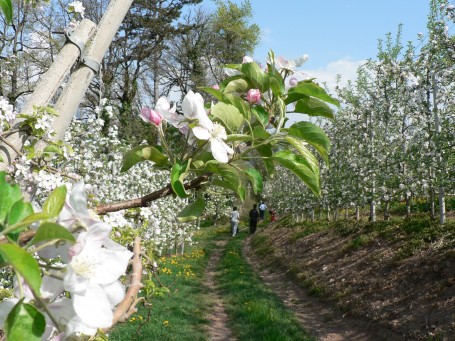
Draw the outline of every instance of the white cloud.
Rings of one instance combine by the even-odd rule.
[[[339,60],[328,63],[327,65],[321,68],[310,70],[303,70],[306,74],[317,79],[315,80],[319,83],[325,82],[332,93],[336,93],[334,91],[336,84],[336,80],[337,74],[341,75],[341,80],[339,85],[342,87],[346,85],[348,80],[354,81],[357,77],[356,72],[358,68],[366,62],[365,60],[355,61],[349,58],[344,58]]]

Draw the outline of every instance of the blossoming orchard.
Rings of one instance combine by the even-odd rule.
[[[410,216],[413,201],[428,201],[428,214],[442,224],[446,223],[446,200],[455,193],[454,39],[447,28],[455,22],[455,8],[444,0],[432,0],[427,39],[417,47],[389,36],[379,44],[379,55],[358,69],[358,79],[332,93],[315,79],[307,77],[300,69],[309,56],[289,60],[270,51],[267,60],[257,62],[245,55],[253,50],[246,48],[241,59],[227,60],[214,56],[195,58],[190,67],[176,62],[182,41],[190,45],[191,30],[177,32],[177,23],[166,32],[146,37],[137,16],[157,17],[171,14],[146,2],[112,1],[107,5],[92,1],[0,1],[2,11],[0,61],[0,285],[11,292],[0,304],[0,327],[7,340],[64,340],[106,335],[117,323],[128,321],[136,312],[136,305],[151,286],[158,258],[169,253],[184,253],[204,220],[222,221],[233,204],[266,199],[281,216],[289,213],[294,221],[322,217],[339,218],[341,210],[361,220],[362,210],[375,222],[378,207],[388,220],[391,206],[403,201]],[[140,40],[154,43],[152,50],[140,50],[135,44]],[[301,113],[301,121],[289,124],[288,113]],[[177,71],[187,68],[195,72],[176,76]],[[186,1],[178,1],[179,12]]]

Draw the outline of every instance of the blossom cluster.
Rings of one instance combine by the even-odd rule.
[[[95,335],[99,328],[110,328],[113,322],[113,308],[123,300],[125,290],[119,279],[125,272],[132,253],[109,238],[112,227],[93,216],[87,208],[87,200],[83,183],[79,182],[73,188],[66,200],[57,222],[75,236],[76,242],[72,245],[62,242],[48,246],[39,250],[38,255],[46,266],[46,260],[61,259],[59,263],[54,263],[51,270],[45,270],[40,291],[41,298],[46,302],[46,307],[40,307],[46,319],[46,329],[42,339],[46,340],[53,337],[60,340],[76,335]],[[25,302],[36,300],[26,282],[16,280],[14,286],[15,297],[6,300],[0,303],[0,327],[2,327],[8,314],[20,298],[24,297]]]
[[[0,133],[5,130],[8,129],[15,119],[16,117],[16,112],[15,112],[13,107],[9,102],[8,100],[0,96]]]

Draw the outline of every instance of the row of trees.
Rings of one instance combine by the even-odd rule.
[[[311,212],[319,207],[336,212],[341,208],[356,207],[358,213],[360,207],[370,205],[369,220],[376,221],[376,206],[382,203],[385,220],[389,218],[392,202],[406,201],[406,214],[410,213],[412,199],[426,197],[429,204],[431,217],[436,218],[435,202],[438,203],[440,224],[445,222],[445,198],[447,194],[453,195],[455,190],[455,107],[454,103],[455,87],[455,37],[450,31],[454,24],[455,13],[454,6],[443,0],[432,0],[430,6],[427,35],[421,35],[417,47],[410,43],[403,47],[400,36],[401,26],[395,38],[390,34],[383,40],[379,40],[377,59],[368,61],[358,69],[358,77],[344,88],[336,89],[343,103],[334,120],[322,122],[332,142],[330,161],[330,167],[322,170],[324,196],[319,200],[302,188],[298,190],[292,185],[292,192],[297,192],[292,204],[292,212]],[[270,184],[270,193],[276,193],[277,188],[287,188],[286,181],[277,179],[275,184]],[[287,197],[283,197],[282,207],[286,206]]]

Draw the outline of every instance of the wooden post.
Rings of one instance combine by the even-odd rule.
[[[67,75],[77,59],[80,55],[80,49],[74,44],[68,41],[63,47],[55,60],[47,71],[40,79],[22,111],[22,113],[31,114],[34,106],[44,106],[48,105],[54,96],[64,79]],[[94,33],[96,24],[84,18],[72,34],[73,39],[85,44]],[[8,165],[12,163],[17,156],[16,152],[10,147],[0,143],[0,156],[6,161],[0,164],[0,171],[5,170]],[[8,136],[8,142],[14,145],[17,150],[21,150],[28,135],[23,132],[19,132]],[[22,119],[16,121],[13,126],[15,130],[23,121]]]
[[[78,109],[80,103],[82,102],[86,92],[95,74],[95,70],[85,64],[77,70],[72,75],[56,104],[55,108],[60,114],[54,122],[54,129],[56,133],[55,139],[62,139],[74,116]],[[123,20],[132,4],[133,0],[111,0],[98,26],[98,29],[86,50],[84,59],[87,63],[91,61],[95,64],[100,64]]]

